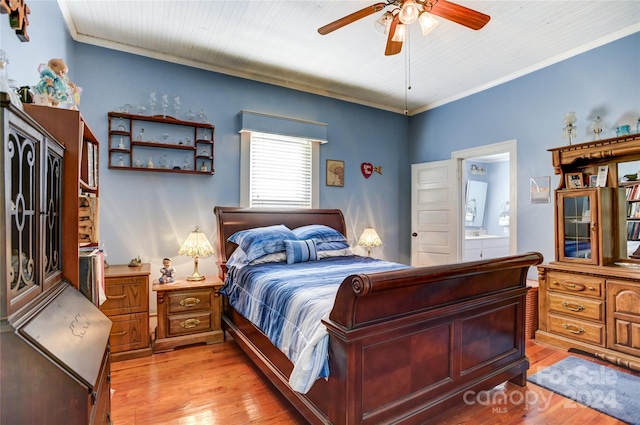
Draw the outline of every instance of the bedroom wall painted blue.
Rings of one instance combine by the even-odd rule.
[[[554,259],[553,204],[530,204],[529,186],[531,177],[551,176],[551,189],[558,186],[558,177],[553,174],[550,154],[547,149],[568,144],[562,137],[563,116],[566,111],[576,111],[579,142],[593,140],[588,128],[595,115],[602,115],[609,130],[602,134],[603,138],[615,136],[614,127],[620,124],[631,124],[633,129],[640,115],[640,32],[623,38],[487,90],[414,116],[410,122],[409,139],[411,164],[452,158],[450,152],[515,139],[517,143],[517,176],[518,252],[540,251],[548,262]],[[529,278],[536,278],[536,270],[530,270]]]

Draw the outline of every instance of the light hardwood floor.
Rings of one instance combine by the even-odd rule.
[[[301,424],[306,423],[253,366],[234,341],[229,338],[221,344],[193,346],[149,357],[112,363],[112,418],[114,425],[238,425],[251,424],[278,425]],[[611,425],[624,423],[530,383],[524,388],[508,383],[497,387],[483,398],[478,397],[435,418],[431,423],[442,425],[466,424],[481,425],[535,424],[554,425],[576,424],[585,425]],[[531,363],[529,375],[570,355],[580,356],[528,340],[526,350]],[[589,359],[614,367],[605,362]]]

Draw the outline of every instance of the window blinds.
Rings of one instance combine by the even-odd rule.
[[[250,147],[250,207],[308,208],[312,207],[312,142],[305,139],[262,133],[252,133]]]

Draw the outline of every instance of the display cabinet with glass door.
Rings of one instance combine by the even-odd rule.
[[[614,192],[613,188],[605,187],[574,189],[556,190],[556,213],[556,236],[557,240],[556,261],[563,261],[599,265],[603,265],[613,262],[614,256],[613,238],[609,237],[603,237],[603,231],[610,235],[613,228]]]

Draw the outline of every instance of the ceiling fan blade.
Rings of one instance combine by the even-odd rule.
[[[331,32],[343,27],[360,19],[382,10],[387,4],[385,3],[377,3],[362,9],[344,17],[326,25],[318,29],[318,31],[321,35],[325,35]]]
[[[432,8],[430,13],[470,28],[476,30],[478,30],[485,26],[490,20],[490,16],[451,2],[443,0],[439,0]]]
[[[399,17],[397,13],[393,19],[390,26],[388,34],[387,42],[385,51],[385,55],[388,56],[394,55],[400,53],[402,46],[402,42],[393,41],[392,39],[399,21]]]

